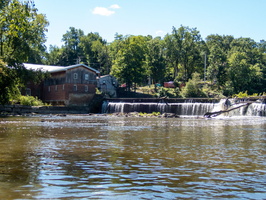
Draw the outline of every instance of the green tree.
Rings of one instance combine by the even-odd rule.
[[[82,49],[84,53],[85,61],[85,63],[98,70],[103,74],[108,74],[110,71],[111,66],[111,62],[109,56],[109,52],[106,41],[102,39],[102,37],[98,34],[100,33],[89,33],[88,35],[81,37],[81,40],[79,45]]]
[[[11,0],[2,5],[2,9],[0,11],[0,58],[10,66],[15,66],[16,63],[20,63],[27,62],[33,52],[41,51],[46,47],[44,47],[46,27],[49,25],[44,15],[38,14],[36,9],[32,1],[28,1],[23,3],[17,0]],[[38,61],[37,57],[35,60]]]
[[[192,79],[189,79],[186,83],[185,87],[182,88],[181,92],[181,96],[183,96],[185,98],[195,98],[199,97],[203,98],[207,96],[206,95],[202,90],[199,85],[200,81],[201,83],[200,74],[196,72],[192,74]]]
[[[252,65],[248,63],[249,58],[246,53],[240,52],[235,52],[229,57],[228,62],[229,62],[229,66],[227,69],[227,74],[228,78],[227,85],[227,90],[229,95],[235,94],[246,91],[255,92],[259,85],[262,78],[262,75],[261,68],[258,64]]]
[[[61,64],[61,60],[63,55],[63,48],[60,48],[56,46],[50,45],[49,49],[49,53],[46,53],[46,54],[45,58],[43,62],[45,63],[43,64],[52,65],[59,65]]]
[[[146,47],[146,38],[142,36],[130,36],[126,38],[125,38],[120,45],[120,47],[113,62],[113,64],[111,70],[111,74],[118,78],[118,80],[122,83],[126,83],[127,89],[130,90],[130,89],[134,84],[138,84],[142,82],[143,78],[145,75],[145,70],[144,66]]]
[[[228,54],[228,60],[229,64],[227,78],[228,76],[228,80],[227,85],[233,85],[233,91],[236,93],[247,91],[250,93],[254,92],[258,93],[263,92],[265,88],[264,83],[265,85],[265,77],[263,77],[265,72],[265,63],[263,59],[263,52],[260,48],[259,44],[252,39],[248,38],[236,38],[230,43],[231,48]],[[232,73],[235,73],[232,78]],[[236,80],[232,80],[233,77]]]
[[[17,83],[16,78],[16,76],[14,76],[13,70],[9,69],[4,62],[0,59],[0,104],[8,104],[11,99],[19,94],[19,92],[18,88],[16,84]]]
[[[266,53],[266,41],[265,40],[261,40],[258,44],[258,47],[259,49],[262,53]]]
[[[228,53],[232,54],[236,52],[241,52],[245,53],[247,57],[246,58],[248,63],[253,65],[257,63],[261,63],[262,59],[262,52],[260,51],[258,43],[256,43],[253,39],[249,38],[244,38],[240,37],[242,38],[237,38],[232,41],[231,44],[231,51]]]
[[[68,31],[63,35],[62,40],[64,43],[64,45],[62,47],[62,52],[60,56],[60,65],[64,66],[73,65],[82,62],[82,60],[84,57],[83,52],[80,46],[79,47],[80,41],[82,36],[84,36],[84,32],[80,29],[77,29],[73,27],[70,27]]]
[[[202,73],[203,66],[203,62],[201,54],[201,49],[204,44],[203,40],[202,40],[200,35],[196,28],[192,28],[181,26],[178,30],[174,27],[171,35],[167,34],[165,38],[166,46],[166,57],[168,66],[174,69],[173,76],[181,81],[186,81],[191,77],[193,72],[197,71]]]
[[[99,66],[99,70],[101,73],[102,74],[109,74],[111,69],[111,60],[109,54],[109,49],[106,43],[107,42],[101,42],[98,40],[94,42],[93,42],[92,46],[92,50],[94,51],[97,56],[97,62]]]
[[[165,49],[164,46],[164,42],[160,37],[156,37],[156,38],[149,40],[147,43],[146,59],[148,70],[148,76],[150,76],[155,83],[162,83],[164,79],[166,71],[166,66],[164,54]]]
[[[45,48],[44,44],[45,40],[45,34],[48,23],[44,15],[38,14],[33,2],[34,1],[27,1],[23,2],[16,0],[9,0],[5,1],[1,1],[0,6],[0,52],[1,70],[0,81],[1,95],[0,102],[1,104],[6,103],[19,92],[20,88],[25,86],[25,83],[29,80],[35,80],[42,77],[33,72],[25,69],[22,63],[30,61],[36,62],[40,62],[41,54]]]
[[[231,43],[234,39],[233,36],[208,35],[206,39],[206,44],[208,48],[208,53],[207,57],[208,59],[208,63],[207,74],[208,80],[215,82],[219,87],[223,87],[227,81],[226,70],[228,66],[228,62],[227,59],[229,52],[231,49]]]

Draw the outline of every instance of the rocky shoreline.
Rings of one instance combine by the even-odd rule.
[[[76,115],[104,116],[125,117],[143,117],[164,118],[179,118],[179,116],[174,113],[161,113],[157,112],[149,113],[136,112],[124,113],[112,113],[104,114],[94,113],[90,113],[88,108],[86,107],[77,107],[55,106],[33,106],[11,105],[0,105],[0,117],[17,116],[26,116],[47,115],[55,115],[59,116]]]
[[[126,117],[136,117],[153,118],[180,118],[180,116],[174,113],[147,113],[132,112],[128,113],[120,113],[104,114],[109,116]]]
[[[86,107],[76,107],[56,106],[31,106],[13,105],[0,105],[0,116],[26,116],[38,114],[65,114],[63,115],[70,114],[88,114],[89,112],[88,108]]]

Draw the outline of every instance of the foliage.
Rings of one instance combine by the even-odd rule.
[[[249,96],[247,91],[243,92],[239,92],[238,94],[233,95],[233,97],[241,98],[245,98]]]
[[[206,95],[199,86],[200,80],[199,74],[198,73],[194,73],[192,76],[192,79],[188,79],[190,80],[186,83],[186,86],[182,88],[181,93],[181,95],[185,98],[192,98],[200,97],[202,98],[207,97]]]
[[[144,112],[145,113],[141,112],[137,114],[142,117],[157,117],[161,115],[161,113],[159,112],[146,113]]]
[[[49,53],[46,53],[46,54],[45,58],[43,62],[45,63],[43,64],[50,65],[58,65],[62,64],[63,54],[63,48],[60,48],[56,46],[50,45],[49,49]]]
[[[208,48],[208,61],[207,76],[210,81],[214,82],[219,86],[224,86],[227,80],[226,73],[226,68],[228,67],[227,56],[231,48],[230,49],[231,42],[235,39],[231,36],[210,35],[206,38],[206,44]]]
[[[106,41],[102,39],[102,37],[98,34],[100,33],[89,33],[88,35],[81,37],[80,47],[82,48],[85,60],[85,63],[89,63],[90,66],[98,70],[103,74],[108,74],[110,71],[110,67],[111,63],[109,57],[109,53],[108,49],[106,45]]]
[[[64,66],[73,65],[79,63],[81,58],[83,58],[82,50],[81,49],[80,45],[81,37],[84,36],[84,32],[80,29],[76,29],[73,27],[69,27],[70,30],[66,32],[63,36],[62,41],[64,42],[64,46],[62,48],[60,63],[60,65]]]
[[[8,104],[11,98],[18,95],[19,94],[19,90],[18,90],[16,78],[14,75],[13,70],[5,66],[7,65],[0,59],[0,104]]]
[[[200,72],[203,68],[203,64],[201,54],[201,49],[204,50],[204,44],[199,33],[196,28],[191,28],[183,26],[177,29],[173,26],[172,34],[168,34],[165,38],[166,46],[166,58],[168,61],[168,67],[173,67],[174,71],[173,78],[178,77],[179,81],[185,82],[191,77],[193,72]]]
[[[210,98],[226,98],[226,95],[225,97],[222,90],[219,90],[219,87],[217,85],[206,82],[206,84],[205,82],[202,88],[203,93],[206,94],[207,97]]]
[[[180,91],[179,87],[173,88],[168,88],[160,87],[157,89],[157,93],[154,94],[155,97],[162,98],[178,98],[182,97]]]
[[[0,103],[3,104],[9,103],[10,99],[15,97],[20,94],[20,88],[24,87],[29,80],[33,80],[34,82],[38,82],[42,75],[31,72],[25,69],[22,63],[25,62],[40,63],[45,49],[44,43],[45,41],[45,33],[48,23],[44,15],[38,14],[34,4],[32,1],[28,1],[22,2],[18,0],[7,0],[5,1],[1,1],[0,10],[0,86],[1,90],[0,97]]]
[[[0,6],[0,103],[8,103],[11,97],[19,94],[19,90],[30,80],[37,83],[47,76],[46,74],[26,70],[22,63],[26,62],[65,66],[80,63],[86,64],[100,71],[102,75],[112,73],[121,83],[125,83],[128,91],[139,86],[155,83],[161,84],[165,81],[173,80],[180,85],[187,84],[180,90],[179,86],[174,89],[158,88],[158,96],[179,97],[196,97],[215,96],[230,96],[245,91],[249,94],[254,93],[261,93],[266,91],[266,44],[265,40],[257,42],[250,38],[235,38],[229,35],[209,35],[204,41],[197,29],[183,26],[177,28],[173,27],[171,32],[164,37],[138,36],[116,34],[113,42],[107,43],[98,32],[85,34],[82,30],[72,27],[61,37],[64,43],[61,47],[51,46],[48,53],[44,45],[48,22],[44,14],[38,14],[33,1],[7,0],[1,0]],[[207,75],[207,84],[202,84],[201,79]],[[207,70],[206,75],[204,70],[205,55]],[[156,88],[149,92],[154,95]]]
[[[18,0],[10,0],[1,8],[0,13],[0,58],[10,66],[14,66],[16,63],[20,63],[27,62],[31,55],[34,54],[37,56],[31,58],[33,62],[40,59],[40,55],[44,48],[46,26],[48,25],[44,15],[37,13],[37,9],[35,9],[33,1],[27,1],[23,3]]]
[[[118,80],[122,83],[126,83],[127,90],[130,91],[130,88],[134,85],[141,83],[145,74],[144,63],[145,56],[144,56],[146,49],[146,41],[144,37],[140,36],[131,36],[123,40],[119,50],[117,53],[115,58],[113,62],[113,65],[111,70],[111,74],[118,78]]]
[[[260,66],[258,64],[254,65],[249,64],[248,58],[249,60],[249,58],[246,53],[240,52],[236,52],[231,55],[228,59],[228,63],[229,65],[227,69],[228,83],[228,87],[232,88],[233,89],[232,93],[237,93],[242,91],[249,90],[255,91],[259,86],[260,80],[262,79],[262,75]]]
[[[169,97],[170,95],[170,94],[167,88],[161,87],[159,87],[157,95],[158,98],[165,97]]]
[[[248,94],[248,91],[244,91],[246,92],[239,92],[238,94],[234,94],[233,97],[236,98],[245,98],[252,97],[265,96],[265,93],[259,93],[261,94],[258,93]]]
[[[40,100],[36,97],[30,96],[25,96],[21,95],[16,99],[13,100],[21,105],[32,106],[40,106],[47,105],[45,104]]]
[[[47,55],[50,64],[63,64],[64,59],[72,57],[70,53],[65,51],[69,45],[73,43],[78,54],[73,57],[71,62],[64,62],[68,64],[76,64],[77,61],[87,64],[94,68],[99,70],[102,74],[112,74],[122,83],[126,84],[127,90],[152,83],[162,83],[165,81],[173,80],[181,86],[188,81],[188,85],[183,91],[183,96],[186,89],[192,90],[192,88],[196,89],[190,80],[195,72],[199,73],[200,78],[206,77],[211,86],[200,89],[210,96],[219,96],[230,95],[247,90],[251,93],[259,93],[266,90],[266,42],[263,40],[258,43],[249,38],[235,38],[229,35],[211,35],[207,36],[206,41],[202,39],[199,31],[195,28],[186,27],[182,25],[178,28],[173,27],[172,32],[163,38],[158,37],[154,38],[150,36],[137,36],[116,34],[114,42],[108,43],[97,33],[90,33],[86,35],[80,30],[71,27],[69,31],[63,35],[63,41],[67,41],[61,48],[53,47]],[[170,96],[180,96],[181,92],[177,87],[176,91],[168,90]],[[204,69],[205,63],[205,55],[207,69],[206,74]],[[162,96],[166,91],[160,91]],[[192,94],[195,95],[204,95],[202,94]],[[67,42],[71,39],[72,42]]]
[[[162,85],[166,72],[166,63],[164,57],[164,44],[160,37],[159,37],[152,39],[147,42],[147,46],[146,59],[148,75],[155,83],[161,83]]]

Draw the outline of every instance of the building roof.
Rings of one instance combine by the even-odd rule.
[[[49,72],[52,73],[66,71],[69,69],[72,69],[77,67],[82,66],[98,74],[100,73],[99,71],[95,69],[83,64],[79,64],[68,66],[59,66],[47,65],[37,64],[23,63],[23,64],[26,69],[37,70],[41,70],[45,72]]]
[[[100,76],[100,78],[111,77],[115,77],[109,74],[106,75]]]

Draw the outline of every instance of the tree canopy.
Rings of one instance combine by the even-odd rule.
[[[97,33],[92,33],[84,34],[82,30],[79,30],[72,27],[63,36],[64,45],[61,47],[52,46],[45,59],[45,63],[57,65],[72,65],[78,62],[86,64],[98,70],[103,74],[112,74],[122,83],[126,84],[128,90],[134,86],[139,85],[144,85],[150,82],[161,84],[166,81],[175,81],[177,85],[182,85],[188,82],[192,77],[194,73],[198,73],[200,78],[206,80],[216,90],[225,95],[232,95],[236,93],[248,91],[251,93],[261,93],[265,91],[266,49],[266,42],[263,40],[257,43],[252,38],[235,38],[230,35],[224,35],[212,34],[207,36],[205,40],[201,37],[200,33],[197,29],[181,25],[179,28],[173,27],[172,32],[168,34],[163,38],[159,37],[126,35],[116,34],[113,42],[108,43]]]
[[[0,82],[1,94],[0,103],[7,103],[15,94],[19,93],[19,89],[25,85],[28,80],[32,80],[35,76],[34,72],[30,72],[23,67],[22,63],[26,62],[41,63],[43,55],[45,51],[45,33],[47,30],[48,22],[43,14],[38,14],[34,4],[32,1],[28,1],[22,2],[18,0],[2,0],[0,4],[0,48],[1,78]]]
[[[149,83],[162,83],[166,81],[175,81],[176,85],[186,85],[195,87],[196,81],[207,80],[206,84],[223,94],[229,96],[240,92],[261,93],[266,91],[266,44],[265,39],[257,42],[250,38],[235,38],[230,35],[210,34],[203,40],[198,29],[185,26],[173,27],[171,33],[166,34],[163,38],[159,37],[126,35],[116,34],[112,42],[108,43],[96,32],[86,33],[82,30],[71,27],[62,36],[63,46],[50,46],[47,52],[45,45],[45,33],[49,24],[44,14],[40,14],[32,1],[2,0],[0,4],[0,80],[1,93],[0,102],[5,103],[14,94],[30,80],[42,79],[42,77],[24,69],[22,63],[26,62],[43,64],[67,66],[82,63],[90,66],[100,71],[103,75],[112,74],[122,83],[126,84],[128,90],[140,85],[145,85]],[[198,90],[196,94],[202,94]],[[189,95],[194,94],[187,91]]]

